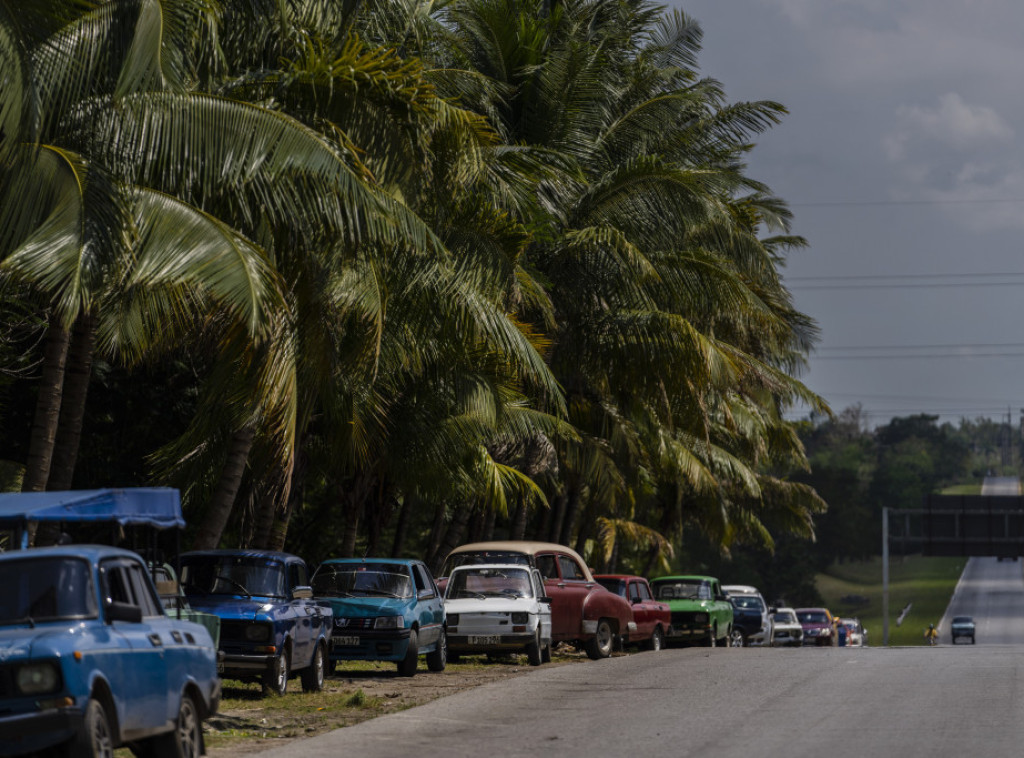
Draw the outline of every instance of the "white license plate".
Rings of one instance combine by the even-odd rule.
[[[492,635],[490,636],[468,636],[468,643],[471,645],[493,645],[502,643],[500,635]]]
[[[332,639],[332,643],[336,646],[358,646],[360,643],[360,638],[357,636],[334,636]]]

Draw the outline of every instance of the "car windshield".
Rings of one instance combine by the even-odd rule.
[[[490,551],[480,550],[453,554],[449,556],[445,563],[441,576],[449,576],[455,568],[463,565],[496,564],[512,564],[529,566],[532,562],[527,554],[516,551]]]
[[[186,595],[230,595],[237,596],[286,598],[286,588],[284,564],[279,560],[266,557],[230,555],[197,555],[182,557],[181,583]]]
[[[730,600],[735,608],[747,610],[762,611],[763,607],[760,600],[755,596],[745,595],[731,595]]]
[[[778,612],[772,615],[775,623],[798,623],[794,613],[789,612]]]
[[[797,613],[799,621],[802,623],[825,624],[830,623],[827,614],[822,611],[812,611],[801,611]]]
[[[626,597],[626,585],[625,581],[619,579],[605,578],[597,578],[597,582],[610,591],[623,597]]]
[[[379,562],[337,563],[322,564],[312,578],[313,594],[319,597],[370,597],[377,596],[397,598],[409,598],[413,596],[411,579],[408,566],[399,563]]]
[[[471,567],[454,571],[449,580],[446,590],[446,598],[451,599],[475,598],[480,599],[493,598],[534,597],[529,574],[527,569],[504,568],[500,569],[476,568]]]
[[[4,625],[97,617],[96,595],[89,564],[84,560],[71,557],[48,557],[5,561],[0,564],[0,584],[4,589],[0,596],[0,624]]]
[[[966,616],[958,616],[953,619],[952,624],[970,624],[974,623],[972,617]]]
[[[712,600],[711,591],[707,583],[698,581],[663,580],[659,582],[655,582],[652,588],[656,598],[660,600],[683,599],[689,599]]]

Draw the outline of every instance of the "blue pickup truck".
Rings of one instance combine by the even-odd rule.
[[[223,675],[228,678],[262,683],[264,694],[285,695],[290,677],[298,671],[304,691],[315,692],[323,689],[333,613],[330,606],[313,599],[307,566],[300,557],[282,552],[258,550],[210,550],[185,553],[180,558],[182,587],[191,608],[216,615],[221,619],[219,648],[223,655]]]
[[[204,752],[201,723],[218,710],[221,694],[216,647],[207,629],[200,624],[166,617],[143,559],[133,552],[108,546],[77,545],[9,551],[0,555],[0,715],[0,756],[28,755],[54,748],[66,755],[109,755],[113,749],[125,744],[137,755],[171,755],[193,758]]]

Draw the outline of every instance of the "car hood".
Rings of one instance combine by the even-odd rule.
[[[445,600],[445,607],[446,613],[484,613],[537,612],[539,603],[533,598],[488,598],[484,599],[470,598]]]
[[[81,628],[75,621],[64,621],[62,622],[50,622],[33,628],[27,625],[0,627],[0,662],[19,660],[49,655],[59,655],[61,650],[68,650],[68,641],[80,633]],[[60,643],[51,645],[51,640]]]
[[[826,622],[801,622],[802,628],[807,629],[831,629],[832,625]]]
[[[376,598],[318,598],[321,602],[325,602],[330,605],[336,618],[353,618],[395,615],[402,615],[412,608],[412,598],[392,598],[378,597]]]
[[[272,610],[268,606],[279,605],[285,601],[278,599],[254,598],[255,599],[235,598],[227,596],[188,596],[188,602],[192,609],[216,615],[223,619],[234,620],[252,620],[268,614]]]

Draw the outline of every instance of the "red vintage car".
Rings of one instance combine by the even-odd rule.
[[[629,634],[628,642],[638,644],[641,648],[656,651],[662,649],[671,624],[671,612],[668,604],[656,600],[646,579],[635,575],[611,574],[597,574],[594,578],[608,590],[626,599],[630,604],[636,629]]]
[[[608,658],[617,642],[623,644],[633,639],[633,612],[626,599],[608,591],[595,580],[582,557],[569,547],[554,543],[523,541],[495,541],[466,544],[453,550],[446,559],[442,573],[445,577],[457,566],[472,563],[524,564],[537,568],[544,579],[545,591],[552,601],[552,643],[568,642],[582,647],[591,659]]]

